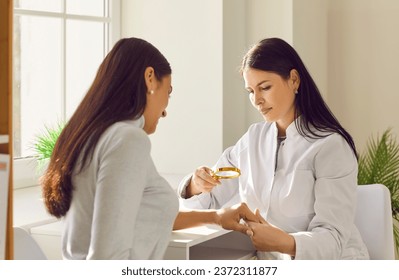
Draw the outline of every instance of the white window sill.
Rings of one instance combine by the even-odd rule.
[[[14,226],[18,226],[30,229],[31,227],[45,224],[57,221],[57,219],[48,214],[46,210],[42,199],[40,185],[31,187],[15,189],[13,195],[13,222]]]
[[[14,190],[16,189],[30,187],[39,185],[39,179],[42,174],[43,173],[38,170],[36,158],[30,157],[32,158],[27,158],[15,159],[13,163],[13,174]]]

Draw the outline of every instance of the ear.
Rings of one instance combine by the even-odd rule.
[[[296,69],[292,69],[290,72],[290,77],[289,79],[292,85],[295,90],[299,90],[298,89],[300,85],[300,77],[298,71]]]
[[[151,92],[150,91],[155,89],[155,81],[156,79],[153,67],[148,67],[145,69],[144,76],[145,81],[147,88],[147,92]]]

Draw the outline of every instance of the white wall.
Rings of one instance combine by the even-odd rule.
[[[376,1],[372,0],[290,0],[277,1],[268,0],[249,0],[247,8],[247,41],[249,46],[262,38],[275,36],[283,38],[293,45],[303,60],[314,79],[326,101],[338,119],[354,138],[357,147],[360,152],[364,150],[366,143],[371,136],[381,135],[384,130],[390,127],[395,135],[399,135],[399,114],[396,107],[399,102],[399,91],[395,81],[399,79],[399,71],[397,67],[399,63],[399,38],[396,34],[396,30],[399,25],[399,1],[393,0]],[[260,120],[257,112],[248,110],[248,123]]]
[[[399,97],[399,89],[398,85],[399,75],[399,38],[397,30],[399,26],[399,1],[393,0],[376,1],[370,0],[331,0],[329,4],[328,23],[328,43],[329,63],[328,71],[329,81],[328,85],[329,89],[328,101],[337,116],[344,124],[352,134],[358,147],[361,152],[371,135],[376,136],[389,127],[393,127],[393,132],[398,136],[399,128],[399,115],[398,111]]]
[[[182,0],[153,0],[139,1],[123,0],[122,5],[122,20],[121,29],[123,37],[140,37],[147,40],[156,46],[167,58],[171,64],[173,73],[172,77],[173,91],[169,105],[167,118],[161,120],[155,134],[151,136],[153,159],[160,172],[169,173],[185,173],[192,172],[198,165],[212,165],[223,150],[223,16],[223,0],[213,0],[190,1]]]
[[[270,37],[279,37],[285,40],[292,45],[293,35],[293,0],[282,0],[278,1],[272,0],[246,0],[247,8],[245,16],[247,25],[246,32],[246,41],[248,48],[262,39]],[[247,115],[246,119],[248,124],[257,122],[263,120],[258,111],[251,106],[247,106]]]
[[[252,45],[265,37],[281,37],[293,45],[300,55],[333,112],[354,138],[359,150],[362,151],[368,138],[373,134],[380,133],[390,126],[396,134],[399,130],[399,115],[395,107],[399,104],[396,81],[399,77],[396,67],[399,63],[399,37],[394,35],[399,22],[399,1],[391,0],[378,1],[370,0],[211,0],[122,0],[123,15],[121,24],[122,36],[135,36],[147,39],[159,48],[172,63],[174,92],[168,110],[169,116],[160,122],[157,132],[152,136],[154,160],[162,173],[186,173],[203,164],[212,165],[224,148],[235,143],[251,123],[263,120],[252,106],[244,93],[242,80],[237,71],[243,54]]]
[[[293,18],[292,33],[293,37],[292,44],[300,56],[311,75],[315,81],[320,91],[324,98],[328,98],[328,52],[327,39],[328,35],[327,30],[327,15],[328,1],[313,0],[305,0],[297,1],[293,0]]]
[[[243,81],[239,71],[241,60],[247,49],[246,36],[246,20],[245,15],[246,5],[245,1],[239,0],[224,0],[223,3],[223,89],[223,149],[235,144],[240,137],[244,134],[248,127],[247,112],[251,105],[245,90]]]
[[[293,32],[292,34],[293,18],[293,0],[246,0],[247,6],[246,14],[247,26],[246,34],[247,38],[247,42],[249,46],[254,44],[263,39],[269,37],[279,37],[292,44]]]

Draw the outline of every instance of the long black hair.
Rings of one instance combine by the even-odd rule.
[[[246,69],[251,68],[276,73],[286,80],[290,77],[291,70],[294,69],[298,71],[300,79],[300,84],[295,100],[295,124],[299,133],[305,137],[314,138],[320,138],[325,137],[325,133],[339,133],[351,147],[356,157],[358,156],[354,142],[351,136],[342,126],[325,103],[315,83],[298,54],[293,47],[283,40],[278,38],[270,38],[262,40],[251,48],[243,58],[241,66],[241,73]]]
[[[63,217],[69,209],[72,198],[72,174],[74,170],[81,171],[87,162],[91,161],[94,149],[104,131],[113,124],[120,121],[137,119],[143,114],[147,101],[146,97],[147,89],[144,77],[145,69],[150,66],[154,68],[155,77],[159,80],[171,73],[171,67],[165,57],[152,45],[144,40],[136,38],[126,38],[118,41],[102,62],[98,70],[95,78],[90,88],[58,138],[51,157],[49,165],[41,181],[44,202],[49,213],[57,217]],[[82,160],[79,166],[75,166],[81,154]]]

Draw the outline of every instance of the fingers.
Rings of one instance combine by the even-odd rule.
[[[258,216],[254,214],[251,210],[248,209],[248,211],[245,211],[244,216],[242,218],[246,221],[258,222],[259,223],[261,222]]]
[[[260,223],[265,224],[267,223],[265,219],[261,216],[259,209],[256,209],[255,212],[255,214]]]
[[[198,170],[198,175],[201,179],[210,184],[215,185],[222,183],[217,179],[214,176],[214,172],[209,168],[205,166],[203,166],[196,170]]]
[[[233,229],[233,230],[238,231],[242,233],[247,235],[252,234],[253,234],[251,229],[247,226],[242,224],[237,223]]]
[[[221,182],[213,177],[213,171],[209,168],[205,166],[203,166],[198,168],[195,172],[193,177],[192,180],[197,187],[201,192],[210,192],[213,188],[221,183]]]
[[[238,208],[239,208],[240,213],[239,213],[241,218],[245,220],[245,221],[249,221],[256,222],[260,223],[261,221],[257,215],[252,212],[249,208],[246,203],[241,203]]]
[[[233,230],[238,231],[243,233],[247,233],[245,232],[249,229],[247,227],[241,224],[239,224],[237,223],[235,227],[234,226]]]
[[[249,226],[252,230],[254,226],[260,223],[256,222],[249,222],[251,221],[247,222],[248,228]]]

